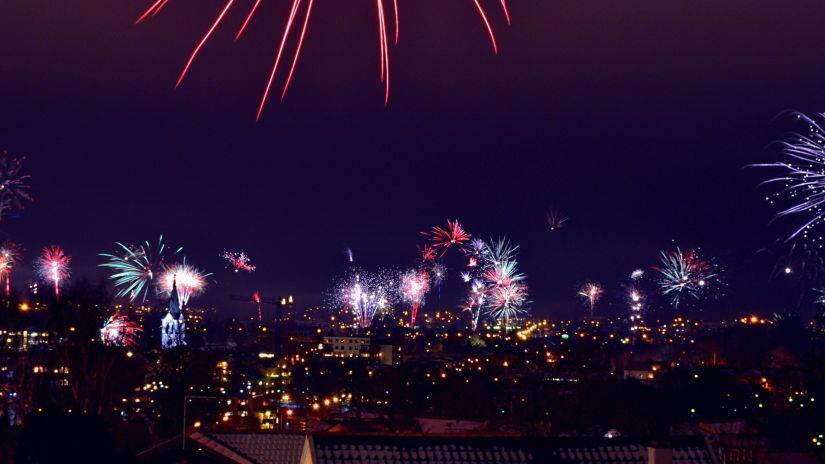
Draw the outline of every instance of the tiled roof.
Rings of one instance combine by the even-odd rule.
[[[535,457],[529,447],[522,443],[507,439],[428,437],[356,436],[317,435],[313,437],[316,462],[320,464],[353,464],[357,463],[408,464],[440,463],[447,464],[469,464],[502,463],[525,464],[534,462]]]
[[[257,433],[211,433],[205,435],[209,438],[236,452],[252,462],[258,464],[299,464],[308,438],[304,435]]]
[[[547,453],[558,461],[563,462],[589,464],[646,464],[648,460],[648,443],[642,441],[620,438],[612,439],[552,439],[545,448]],[[659,445],[672,449],[672,464],[716,464],[715,457],[702,436],[692,436],[672,439]]]
[[[569,463],[592,464],[647,464],[650,442],[627,438],[548,438],[370,435],[323,434],[310,436],[289,434],[244,433],[214,433],[201,435],[196,441],[233,462],[263,464],[299,464],[306,445],[308,454],[303,456],[308,461],[311,447],[315,464],[492,464]],[[711,450],[702,436],[688,436],[660,442],[659,446],[672,452],[672,464],[718,464]]]

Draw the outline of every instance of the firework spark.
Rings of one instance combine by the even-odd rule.
[[[283,84],[280,99],[284,99],[293,78],[306,36],[314,3],[314,0],[292,0],[286,23],[276,50],[274,62],[263,92],[258,108],[256,120],[260,119],[279,71],[290,60],[287,56],[287,44],[293,41],[293,50],[291,54],[291,62]],[[398,0],[375,0],[377,19],[379,54],[379,79],[384,87],[384,105],[388,105],[390,92],[390,44],[388,23],[394,23],[394,42],[397,46],[399,35]],[[235,0],[226,0],[219,12],[190,55],[176,83],[178,88],[199,54],[235,4]],[[490,38],[494,54],[499,53],[495,34],[487,13],[479,0],[473,0],[473,4],[478,12]],[[155,0],[135,22],[139,23],[158,14],[167,4],[169,0]],[[235,37],[235,41],[239,40],[258,11],[260,0],[256,0],[249,11]],[[500,4],[508,24],[511,20],[505,0],[500,0]],[[298,33],[297,40],[292,33]]]
[[[100,340],[107,346],[136,346],[139,335],[144,330],[133,322],[129,320],[126,316],[119,313],[116,313],[107,319],[100,330]]]
[[[699,299],[703,293],[718,276],[715,265],[709,261],[701,259],[695,250],[682,251],[678,246],[675,251],[667,252],[663,250],[660,254],[661,266],[653,267],[659,274],[658,284],[662,295],[670,297],[675,307],[678,307],[682,295],[688,295],[695,299]]]
[[[10,276],[13,268],[21,262],[22,258],[22,247],[15,243],[7,241],[0,244],[0,283],[5,282],[6,295],[10,296]]]
[[[802,224],[787,239],[790,240],[801,234],[804,239],[809,239],[815,228],[823,222],[825,210],[825,131],[822,126],[825,121],[825,113],[816,114],[810,117],[800,113],[794,113],[795,118],[807,127],[806,133],[793,133],[776,143],[785,160],[772,163],[754,165],[754,166],[772,168],[781,172],[775,177],[767,180],[762,184],[779,184],[783,186],[766,198],[771,204],[784,204],[776,215],[776,219],[788,216],[803,216]],[[817,236],[817,240],[822,240],[822,236]]]
[[[182,263],[173,264],[165,267],[158,279],[156,284],[158,294],[165,297],[169,296],[173,288],[176,284],[181,307],[185,307],[192,296],[198,296],[204,292],[207,284],[206,280],[212,273],[206,273],[186,263],[185,258]]]
[[[345,277],[336,282],[331,297],[334,306],[352,311],[355,328],[366,329],[370,327],[375,316],[381,312],[389,311],[397,299],[397,275],[393,272],[387,271],[371,272],[354,268],[349,271]]]
[[[247,254],[243,252],[235,252],[225,251],[220,256],[227,261],[227,266],[237,272],[242,271],[251,272],[255,271],[256,267],[250,263],[251,260]]]
[[[0,221],[7,212],[23,210],[25,201],[33,201],[29,192],[30,188],[27,182],[30,176],[21,174],[23,162],[26,158],[17,158],[11,157],[4,151],[0,156]]]
[[[424,262],[429,262],[435,260],[437,256],[437,252],[434,248],[427,244],[424,244],[423,247],[420,247],[421,260]]]
[[[479,289],[475,280],[471,283],[470,294],[471,301],[481,301],[485,314],[495,320],[502,321],[506,330],[512,320],[516,319],[527,312],[526,306],[529,302],[527,298],[526,276],[518,272],[518,265],[516,258],[518,246],[512,246],[506,236],[497,240],[487,243],[482,254],[484,265],[481,273],[483,277],[484,289]],[[475,316],[473,325],[477,327],[479,317]]]
[[[423,232],[421,233],[429,238],[433,247],[441,251],[440,256],[443,256],[450,248],[454,246],[466,251],[464,244],[471,239],[471,235],[466,232],[461,224],[457,220],[453,221],[448,220],[446,228],[434,226],[430,232]]]
[[[429,285],[430,279],[428,273],[420,271],[407,271],[401,278],[401,283],[400,292],[403,300],[411,304],[411,321],[410,326],[414,328],[419,307],[424,302],[424,297],[429,289]]]
[[[44,248],[40,256],[35,262],[35,269],[40,279],[54,284],[55,297],[59,297],[59,287],[70,277],[70,269],[69,264],[72,258],[67,256],[59,246],[50,246]]]
[[[546,219],[549,230],[552,231],[559,229],[565,225],[569,219],[565,214],[559,211],[554,210],[550,210],[547,214]]]
[[[496,240],[490,240],[486,247],[486,251],[483,255],[485,262],[485,267],[489,267],[494,266],[514,260],[519,247],[511,245],[509,241],[506,237],[502,237]]]
[[[99,254],[109,260],[98,266],[110,269],[114,273],[109,276],[118,290],[116,297],[127,297],[132,303],[139,299],[144,303],[148,295],[152,280],[163,270],[167,256],[167,248],[161,235],[155,245],[151,245],[147,240],[141,246],[126,245],[119,242],[115,242],[117,249],[114,254]],[[182,248],[171,251],[170,256],[177,254]]]
[[[486,293],[486,305],[487,313],[494,319],[503,320],[505,328],[509,325],[510,321],[517,319],[520,315],[526,312],[525,304],[527,303],[527,288],[523,283],[516,281],[511,281],[504,284],[491,286]]]
[[[604,290],[596,283],[588,283],[583,285],[577,294],[582,298],[589,304],[590,312],[590,317],[593,317],[596,304],[603,294]]]
[[[642,269],[637,269],[633,271],[632,271],[630,275],[630,279],[636,281],[636,280],[640,280],[644,275],[645,271]]]

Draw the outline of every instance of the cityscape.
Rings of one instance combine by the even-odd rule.
[[[330,2],[307,0],[83,2],[12,1],[0,9],[0,49],[0,309],[0,463],[568,463],[825,463],[825,111],[821,82],[825,68],[816,58],[821,5],[660,3],[607,4],[501,0]]]

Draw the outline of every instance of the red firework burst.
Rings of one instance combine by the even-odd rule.
[[[276,53],[274,62],[258,108],[256,120],[260,119],[279,69],[285,56],[285,50],[297,23],[301,23],[300,30],[292,52],[291,63],[281,93],[281,100],[283,100],[291,83],[306,35],[314,0],[292,0],[289,15]],[[394,44],[398,45],[399,29],[398,0],[375,0],[379,36],[380,80],[384,85],[384,104],[388,105],[390,89],[390,59],[387,19],[392,15],[394,26]],[[179,87],[198,55],[235,4],[236,0],[226,0],[217,16],[195,47],[178,78],[175,87]],[[494,53],[498,55],[498,47],[495,34],[487,13],[480,0],[472,0],[488,32]],[[168,4],[170,0],[155,0],[143,14],[136,20],[136,24],[155,16]],[[255,0],[235,36],[235,41],[239,40],[258,10],[262,0]],[[505,0],[498,0],[509,26],[510,16]],[[299,20],[299,14],[304,17]]]
[[[456,220],[452,221],[448,220],[446,229],[440,227],[434,226],[430,232],[422,232],[422,234],[429,237],[433,247],[441,250],[440,256],[443,256],[451,246],[457,246],[459,249],[464,250],[464,243],[470,240],[471,235],[464,230],[462,225]]]

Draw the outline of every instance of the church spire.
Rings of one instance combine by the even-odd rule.
[[[176,285],[176,276],[173,276],[173,287],[170,293],[168,304],[168,311],[173,317],[178,318],[181,312],[180,303]]]

